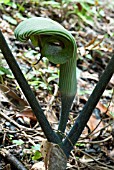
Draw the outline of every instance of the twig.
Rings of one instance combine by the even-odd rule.
[[[45,113],[46,117],[48,118],[49,122],[54,122],[54,123],[58,122],[57,118],[54,112],[50,110],[52,110],[52,105],[55,98],[57,94],[58,90],[58,85],[54,84],[54,92],[51,98],[48,103],[44,113]]]
[[[72,155],[74,160],[77,162],[79,162],[80,165],[80,162],[83,166],[84,165],[92,170],[95,170],[95,168],[88,164],[89,163],[81,162],[81,160],[76,158],[76,154],[73,152],[71,152],[71,156]],[[79,169],[77,170],[80,170],[80,167],[76,167]],[[82,167],[81,166],[81,168],[82,168]]]
[[[0,116],[1,116],[11,123],[15,125],[19,130],[20,131],[8,131],[6,128],[4,135],[3,142],[3,144],[5,139],[6,133],[6,132],[11,133],[17,133],[21,132],[20,136],[21,135],[24,134],[22,135],[28,139],[30,143],[35,145],[35,143],[31,140],[35,138],[29,135],[27,135],[25,131],[30,131],[35,132],[34,129],[28,128],[21,125],[20,125],[9,117],[1,111],[1,108],[0,110]]]
[[[54,100],[57,94],[58,90],[58,86],[55,84],[54,83],[54,88],[55,86],[53,96],[51,98],[47,106],[46,111],[47,113],[50,109],[50,107],[51,107]]]
[[[27,170],[19,160],[5,149],[0,149],[0,154],[9,162],[10,162],[11,165],[17,170]]]
[[[91,134],[93,135],[93,136],[99,132],[106,128],[112,124],[114,124],[114,122],[110,122],[110,123],[107,124],[109,125],[106,125],[102,128]],[[86,136],[86,137],[90,136],[91,132],[90,134]]]
[[[52,104],[54,100],[57,95],[58,89],[58,85],[56,84],[54,84],[54,92],[53,96],[52,96],[50,101],[49,104],[49,105],[53,105]]]
[[[84,140],[80,141],[82,140],[78,141],[78,143],[85,143],[94,144],[103,143],[111,139],[112,139],[112,135],[111,135],[106,138],[102,140],[96,141],[82,141]]]
[[[103,163],[97,160],[92,156],[89,154],[85,152],[80,149],[77,149],[77,151],[79,151],[83,153],[85,155],[89,157],[95,161],[97,164],[98,162],[98,164],[111,169],[113,170],[114,168],[114,167],[110,166],[105,163]]]
[[[97,131],[95,131],[98,127],[102,121],[102,119],[101,119],[96,126],[85,138],[92,136],[95,136],[93,135],[98,133],[98,131],[101,131],[101,129]]]
[[[20,125],[9,117],[4,113],[3,112],[1,108],[0,109],[0,116],[1,116],[14,125],[18,128],[18,129],[23,130],[33,131],[35,129],[28,128],[21,125]]]

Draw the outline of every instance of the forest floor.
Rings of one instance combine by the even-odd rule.
[[[60,23],[68,30],[72,33],[76,40],[78,52],[77,61],[77,93],[71,109],[66,131],[68,133],[76,118],[82,109],[100,78],[114,52],[114,2],[110,0],[92,1],[88,0],[88,3],[83,1],[79,2],[59,3],[59,1],[42,1],[38,3],[32,2],[20,2],[1,4],[0,9],[0,28],[3,33],[8,44],[19,65],[37,98],[48,119],[54,130],[57,130],[58,121],[61,105],[58,87],[59,67],[48,62],[46,58],[41,59],[37,64],[40,55],[35,50],[31,49],[30,43],[22,43],[17,40],[14,35],[14,31],[17,25],[26,18],[34,17],[35,16],[48,17]],[[45,138],[45,137],[38,123],[21,90],[11,72],[1,52],[0,54],[0,170],[13,170],[12,163],[5,157],[3,157],[3,152],[7,151],[11,154],[10,157],[15,156],[28,170],[38,161],[42,166],[43,160],[40,150],[41,143]],[[113,76],[95,109],[88,123],[70,155],[67,166],[67,169],[72,170],[78,170],[82,169],[87,170],[114,170],[114,76]]]

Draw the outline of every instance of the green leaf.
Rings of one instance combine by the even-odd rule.
[[[4,75],[4,72],[0,70],[0,75]]]
[[[41,152],[38,151],[37,150],[32,158],[32,160],[37,160],[41,158],[42,157]]]
[[[9,22],[10,24],[17,25],[17,21],[10,16],[6,15],[3,15],[3,19]]]
[[[82,2],[81,4],[83,8],[87,11],[90,10],[90,6],[86,3],[84,3]]]
[[[12,2],[7,2],[7,5],[15,9],[17,8],[17,7],[16,3]]]
[[[86,57],[87,58],[91,60],[92,60],[92,58],[91,54],[87,54]]]
[[[29,81],[29,84],[33,86],[38,86],[39,85],[39,81],[35,80],[37,81]]]
[[[83,147],[86,145],[83,143],[76,143],[76,146]]]
[[[3,3],[7,5],[10,1],[11,0],[0,0],[0,3]]]
[[[10,75],[11,75],[11,71],[10,73],[9,69],[3,68],[5,67],[0,66],[0,75],[5,75],[3,74]]]
[[[25,18],[25,16],[24,18],[20,12],[17,12],[16,15],[16,17],[20,18],[18,19],[24,20]]]
[[[60,8],[61,7],[59,2],[51,1],[44,1],[43,0],[42,5],[46,5],[49,6],[49,5],[53,7],[54,8]]]
[[[114,112],[110,112],[111,115],[114,119]]]
[[[43,88],[44,90],[48,89],[48,85],[46,83],[39,81],[40,82],[39,87]]]
[[[12,140],[12,143],[19,145],[25,144],[24,143],[24,141],[20,139],[18,140]]]
[[[77,12],[77,15],[86,23],[92,26],[94,26],[94,24],[93,20],[91,16],[87,16],[85,13],[85,15],[80,12]]]
[[[54,80],[59,78],[60,77],[56,74],[52,74],[51,77],[49,77],[47,81],[48,81],[48,83]]]
[[[12,140],[13,136],[14,135],[8,135],[9,139]]]
[[[79,91],[79,95],[83,95],[88,94],[90,95],[92,91],[90,90],[80,89]]]
[[[34,145],[36,146],[32,146],[32,149],[37,150],[41,151],[40,150],[41,145],[39,144]]]

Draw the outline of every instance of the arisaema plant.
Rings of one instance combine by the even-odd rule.
[[[76,93],[76,47],[76,43],[74,38],[69,31],[68,31],[62,26],[58,23],[48,18],[36,17],[34,17],[26,20],[20,23],[15,30],[15,35],[17,39],[23,42],[25,42],[30,39],[33,45],[40,48],[41,54],[44,57],[48,57],[49,61],[55,64],[60,64],[59,88],[60,89],[61,99],[62,106],[61,107],[60,119],[58,129],[59,135],[61,139],[65,130],[68,118],[69,113],[74,97]]]
[[[41,53],[41,55],[46,57],[52,62],[56,64],[60,64],[59,88],[61,93],[61,102],[62,104],[58,129],[61,133],[57,133],[53,130],[45,116],[44,113],[29,86],[13,55],[10,50],[6,41],[1,31],[0,32],[0,48],[4,56],[16,79],[19,84],[31,107],[38,120],[41,127],[46,137],[49,142],[54,144],[50,151],[49,163],[48,170],[65,170],[67,162],[66,156],[68,158],[73,147],[78,140],[92,113],[96,105],[104,91],[114,72],[114,56],[112,57],[105,70],[99,81],[81,112],[75,122],[68,135],[65,136],[63,141],[63,134],[65,130],[68,118],[70,108],[72,104],[76,91],[76,44],[75,40],[71,34],[64,28],[56,22],[52,20],[47,18],[36,17],[34,18],[28,19],[20,23],[15,30],[15,34],[17,38],[21,41],[25,42],[30,39],[34,46],[39,46]]]

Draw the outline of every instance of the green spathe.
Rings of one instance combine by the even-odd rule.
[[[46,56],[50,61],[56,64],[62,64],[69,60],[76,52],[76,44],[74,38],[71,34],[70,32],[69,32],[62,26],[56,22],[48,18],[36,17],[34,17],[26,20],[20,23],[15,30],[15,34],[16,38],[23,42],[26,42],[30,38],[33,44],[33,45],[42,47],[41,49],[42,55]],[[65,57],[60,57],[63,55]]]
[[[71,33],[58,23],[48,18],[39,17],[35,17],[26,20],[20,23],[15,30],[15,34],[16,38],[23,42],[25,42],[30,39],[34,46],[39,46],[42,56],[47,57],[52,63],[56,64],[60,64],[60,71],[59,86],[61,94],[62,106],[68,105],[70,106],[66,108],[68,109],[61,108],[61,115],[60,124],[65,124],[61,130],[61,125],[59,129],[59,130],[63,132],[64,132],[69,113],[70,108],[74,98],[76,91],[76,58],[77,52],[76,43],[74,38]],[[64,119],[64,120],[61,119],[65,118]]]

